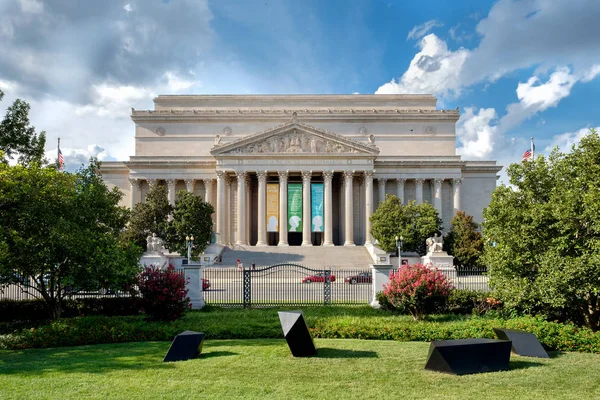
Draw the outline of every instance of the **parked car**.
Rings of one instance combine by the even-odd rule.
[[[329,282],[335,282],[335,275],[328,274],[326,278],[326,273],[316,273],[316,274],[309,276],[306,277],[302,279],[302,283],[321,282],[325,282],[325,278]]]
[[[210,280],[203,278],[202,281],[202,290],[205,291],[209,289],[211,285],[210,282]]]
[[[371,283],[372,281],[372,274],[369,272],[362,272],[358,274],[346,277],[344,280],[345,283],[353,284],[360,283]]]

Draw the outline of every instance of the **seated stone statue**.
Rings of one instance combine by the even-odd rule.
[[[147,242],[147,249],[146,253],[151,253],[158,254],[162,252],[164,241],[155,234],[157,233],[153,233],[153,234],[148,236],[146,240]]]
[[[426,244],[428,249],[428,253],[443,252],[443,237],[436,233],[433,237],[429,237],[426,241]]]

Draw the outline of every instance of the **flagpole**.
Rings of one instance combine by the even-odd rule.
[[[534,143],[534,137],[531,137],[531,156],[532,160],[535,160],[534,153],[535,148]]]
[[[57,169],[60,170],[60,137],[58,137],[57,154]]]

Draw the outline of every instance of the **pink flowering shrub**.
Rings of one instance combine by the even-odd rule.
[[[421,264],[403,265],[395,272],[390,273],[389,283],[384,285],[383,295],[398,309],[406,311],[412,315],[415,320],[419,320],[423,319],[430,313],[440,310],[445,304],[451,292],[454,288],[443,273],[435,269],[433,269]]]
[[[165,271],[153,266],[146,267],[141,274],[139,284],[140,291],[142,298],[142,308],[149,319],[156,320],[171,321],[179,319],[189,307],[190,300],[187,296],[188,291],[185,287],[186,283],[185,279],[181,273],[177,272],[173,266],[169,265]]]

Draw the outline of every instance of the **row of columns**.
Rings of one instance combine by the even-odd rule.
[[[236,245],[248,245],[250,206],[247,196],[249,176],[247,171],[235,171],[237,179],[237,210],[236,228],[237,232]],[[345,236],[344,246],[354,246],[353,213],[353,181],[356,171],[342,171],[344,194],[342,198],[344,212],[343,225]],[[226,244],[225,232],[227,224],[227,198],[228,174],[224,171],[216,171],[217,194],[216,199],[216,231],[220,234],[217,239],[219,243]],[[258,182],[258,235],[257,246],[267,246],[266,215],[266,187],[267,171],[256,171]],[[323,246],[333,246],[332,221],[332,187],[333,171],[323,171],[324,187],[324,237]],[[303,197],[303,230],[302,246],[312,246],[311,237],[311,196],[310,187],[313,171],[302,171]],[[287,246],[287,195],[288,171],[278,171],[279,183],[279,246]],[[365,246],[373,243],[370,232],[372,227],[370,219],[374,209],[373,188],[374,171],[363,171],[365,182]],[[442,214],[442,186],[444,179],[437,178],[433,180],[434,193],[433,204],[441,218]],[[463,179],[450,179],[453,186],[453,205],[454,213],[461,209],[460,200],[460,187]],[[132,197],[131,202],[132,207],[141,200],[140,179],[130,179]],[[204,199],[212,204],[214,179],[210,178],[201,180],[205,185],[205,194]],[[418,204],[423,203],[423,190],[424,178],[415,178],[416,193],[415,197]],[[168,199],[172,205],[175,201],[175,179],[167,179]],[[379,203],[385,199],[385,188],[388,178],[377,178],[379,191]],[[397,185],[397,196],[404,200],[404,188],[407,178],[395,178]],[[193,192],[195,183],[200,180],[185,179],[186,190]],[[156,179],[148,179],[150,186],[156,184]]]

